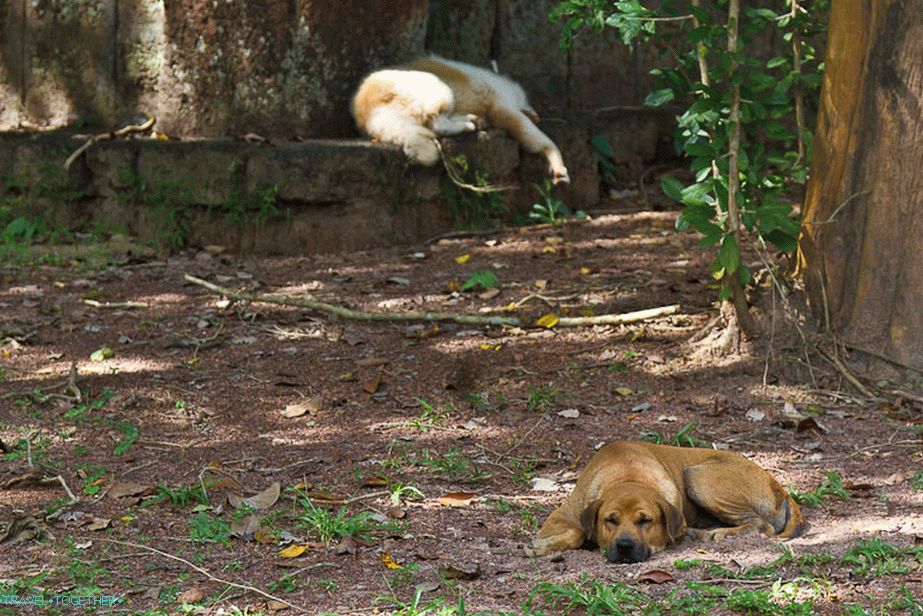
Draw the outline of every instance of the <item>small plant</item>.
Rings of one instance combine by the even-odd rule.
[[[118,441],[113,451],[113,455],[118,456],[122,455],[130,449],[140,436],[140,431],[138,427],[128,422],[119,422],[114,425],[116,429],[123,434],[123,438]]]
[[[293,576],[289,575],[283,575],[280,579],[269,584],[269,589],[274,592],[280,592],[289,593],[294,592],[297,588],[297,583]]]
[[[777,602],[770,591],[759,590],[753,591],[738,589],[731,592],[725,600],[727,607],[738,613],[771,616],[811,616],[815,613],[813,605],[808,602],[802,603],[794,601],[783,603]]]
[[[490,270],[475,271],[462,285],[460,290],[464,291],[480,288],[486,290],[496,288],[499,284],[499,278]]]
[[[302,495],[295,504],[302,509],[297,518],[299,525],[306,529],[312,536],[327,544],[348,536],[365,541],[371,540],[374,534],[384,532],[395,532],[400,529],[400,525],[392,522],[384,523],[377,521],[373,513],[366,511],[349,517],[345,507],[341,507],[336,514],[315,505],[307,497]]]
[[[409,422],[409,426],[421,431],[427,432],[440,425],[449,417],[452,406],[447,404],[447,407],[438,409],[421,398],[416,398],[416,400],[424,410],[417,418]]]
[[[575,214],[568,208],[564,202],[552,196],[552,183],[550,179],[545,179],[543,186],[533,185],[541,198],[541,202],[533,204],[532,209],[529,214],[529,218],[543,224],[558,225],[563,223],[565,218],[572,215],[582,218],[586,217],[585,213],[579,211]]]
[[[923,471],[917,470],[913,475],[911,479],[911,485],[915,491],[923,491]]]
[[[857,543],[844,554],[840,561],[842,564],[854,566],[852,570],[853,575],[862,576],[870,575],[879,576],[893,574],[905,574],[911,571],[910,565],[906,562],[908,559],[917,561],[914,568],[919,569],[923,564],[923,548],[911,547],[897,547],[878,538],[873,538]]]
[[[68,421],[73,421],[78,422],[86,420],[90,411],[96,411],[101,410],[111,399],[114,393],[106,387],[99,396],[82,404],[72,407],[64,413],[63,418]]]
[[[633,614],[649,602],[649,598],[644,594],[622,583],[607,584],[596,580],[589,581],[586,574],[580,582],[571,582],[561,585],[549,582],[539,583],[530,592],[525,604],[528,610],[535,610],[536,599],[540,599],[542,606],[548,608],[550,613],[559,614],[583,613],[590,614],[605,614],[615,616]]]
[[[680,447],[687,447],[691,448],[708,447],[708,442],[691,434],[697,429],[697,424],[693,422],[689,422],[682,427],[672,438],[666,437],[662,434],[658,432],[644,431],[641,433],[640,440],[657,444],[667,444]]]
[[[808,492],[802,492],[793,487],[790,491],[792,498],[797,502],[811,508],[819,507],[829,497],[833,497],[839,500],[849,500],[850,496],[843,486],[841,478],[838,473],[832,471],[826,473],[826,479],[815,490]]]
[[[389,484],[390,494],[390,500],[393,506],[398,506],[405,499],[420,499],[424,498],[424,494],[417,488],[411,485],[404,485],[400,483]]]
[[[231,538],[231,527],[226,521],[220,518],[213,518],[209,516],[203,511],[199,511],[197,515],[190,520],[190,539],[195,542],[202,543],[218,543],[225,545],[229,543]]]
[[[405,452],[398,458],[385,460],[380,463],[384,468],[396,468],[404,464],[423,468],[442,476],[465,482],[474,482],[490,476],[480,469],[464,454],[456,448],[450,449],[444,455],[425,448],[410,452]]]
[[[555,403],[557,399],[564,397],[571,397],[571,394],[564,393],[553,386],[542,386],[529,390],[529,396],[526,403],[526,410],[532,412],[543,412],[551,408]]]
[[[464,229],[477,229],[488,228],[494,225],[499,217],[507,211],[501,192],[491,191],[484,192],[468,190],[455,184],[449,177],[444,177],[442,184],[443,196],[451,211],[457,228]],[[479,188],[488,188],[490,184],[487,172],[473,168],[466,157],[462,155],[449,159],[449,163],[462,181]]]
[[[505,406],[507,402],[506,397],[501,391],[496,391],[492,394],[489,392],[471,392],[465,395],[465,400],[469,405],[473,409],[480,412],[484,412],[498,410]],[[495,401],[490,400],[492,395]]]
[[[700,559],[691,559],[687,560],[679,559],[674,562],[674,568],[680,571],[686,571],[702,565],[703,561]]]
[[[200,484],[189,487],[185,487],[171,488],[165,484],[161,484],[155,488],[154,496],[144,501],[142,505],[144,507],[152,506],[164,501],[169,501],[170,505],[174,507],[182,507],[193,504],[202,505],[208,505],[208,501],[205,488]]]
[[[103,479],[109,474],[109,470],[105,467],[88,464],[76,466],[83,476],[83,486],[82,493],[89,496],[95,495],[100,492]]]

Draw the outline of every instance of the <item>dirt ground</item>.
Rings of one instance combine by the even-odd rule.
[[[806,356],[797,343],[766,354],[766,340],[734,354],[719,352],[708,329],[718,314],[708,264],[694,236],[674,232],[675,212],[598,213],[589,222],[519,228],[386,250],[283,259],[194,252],[165,259],[124,257],[99,268],[65,261],[39,266],[4,265],[0,282],[0,442],[0,595],[108,595],[123,598],[112,612],[282,613],[565,613],[569,608],[536,585],[549,582],[591,593],[592,581],[649,597],[624,601],[625,613],[922,613],[923,579],[923,407],[912,398],[862,399],[827,362]],[[682,543],[640,564],[611,565],[593,548],[532,560],[522,553],[549,511],[561,503],[594,450],[609,440],[642,438],[736,450],[770,470],[786,488],[818,497],[814,507],[802,506],[810,527],[803,537],[783,543],[755,536],[713,544]],[[184,272],[239,291],[297,294],[359,310],[516,315],[531,323],[542,315],[597,315],[679,304],[676,314],[622,326],[526,328],[408,322],[367,323],[298,308],[228,301],[184,280]],[[457,291],[474,272],[488,270],[499,278],[499,291]],[[574,603],[575,613],[617,613],[598,607]],[[704,586],[718,604],[695,604]],[[0,613],[25,613],[25,608],[0,604]],[[763,609],[745,602],[768,599]]]

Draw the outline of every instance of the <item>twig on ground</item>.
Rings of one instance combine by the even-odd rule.
[[[507,457],[521,445],[544,420],[541,416],[536,423],[502,455]],[[502,457],[501,457],[496,461],[499,462]]]
[[[203,568],[198,566],[183,558],[175,556],[154,548],[140,544],[108,538],[100,538],[100,540],[137,549],[140,549],[181,563],[203,575],[209,579],[220,584],[223,584],[249,592],[253,592],[271,600],[279,602],[302,613],[308,613],[308,610],[302,607],[291,603],[280,597],[271,594],[253,586],[247,585],[216,577]]]
[[[143,302],[134,302],[130,301],[126,302],[101,302],[91,299],[84,299],[83,303],[92,307],[103,309],[123,309],[148,308],[150,304]]]
[[[875,399],[877,397],[857,379],[845,365],[835,352],[829,353],[819,348],[818,350],[821,356],[834,366],[847,381],[851,384],[864,396],[871,399]]]
[[[439,139],[433,139],[449,178],[455,185],[463,189],[478,193],[492,193],[509,191],[518,189],[518,186],[512,185],[492,185],[486,184],[483,186],[474,185],[464,181],[455,165],[446,155]]]
[[[279,294],[256,294],[231,290],[185,273],[184,280],[229,298],[248,301],[300,307],[335,315],[344,318],[363,321],[421,321],[434,322],[439,321],[475,325],[522,327],[531,325],[516,317],[467,315],[438,312],[369,312],[359,311],[319,301]],[[557,326],[562,327],[574,327],[631,323],[674,314],[679,311],[679,304],[659,307],[620,314],[613,314],[588,317],[560,317]]]

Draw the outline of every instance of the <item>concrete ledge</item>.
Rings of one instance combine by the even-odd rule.
[[[100,229],[135,235],[162,248],[219,244],[235,250],[274,254],[296,254],[363,249],[399,243],[413,243],[456,228],[466,207],[484,222],[499,197],[475,195],[451,185],[441,164],[429,169],[411,165],[397,148],[360,140],[321,140],[256,144],[227,140],[162,141],[143,139],[96,143],[66,172],[62,163],[85,139],[61,133],[0,133],[0,202],[6,208],[76,230]],[[502,194],[507,219],[529,210],[539,198],[533,186],[542,184],[547,174],[543,157],[520,152],[519,144],[501,131],[486,131],[443,141],[448,157],[464,157],[470,169],[486,171],[489,183],[517,185],[519,190]],[[600,199],[597,164],[588,145],[590,136],[607,132],[641,158],[652,156],[661,136],[650,118],[634,122],[619,116],[618,123],[640,138],[630,149],[631,135],[620,134],[617,126],[603,126],[598,119],[574,124],[551,123],[541,126],[562,149],[573,183],[555,188],[555,195],[573,209],[593,207]]]

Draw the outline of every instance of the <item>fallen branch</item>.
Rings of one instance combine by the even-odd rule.
[[[135,302],[131,301],[125,302],[101,302],[91,299],[84,299],[83,303],[92,307],[103,309],[125,309],[148,308],[149,304],[145,302]]]
[[[279,294],[256,294],[228,289],[185,273],[184,280],[231,299],[253,302],[283,305],[304,308],[335,315],[344,318],[363,321],[402,321],[453,322],[463,324],[520,327],[535,326],[516,317],[469,315],[463,315],[439,312],[422,312],[412,311],[396,313],[390,312],[368,312],[355,310],[314,300]],[[556,325],[560,327],[578,327],[598,325],[611,325],[632,323],[674,314],[679,311],[679,304],[660,307],[619,314],[600,315],[589,317],[560,317]]]
[[[147,119],[141,124],[125,126],[117,130],[93,135],[79,148],[72,153],[66,160],[64,164],[65,169],[69,169],[75,160],[95,143],[105,140],[112,140],[136,132],[145,132],[151,129],[156,121],[153,116],[147,116]]]
[[[206,570],[196,565],[185,559],[167,553],[151,547],[136,543],[106,538],[100,540],[112,543],[146,551],[181,563],[203,575],[212,581],[242,590],[248,592],[253,592],[271,600],[277,601],[302,613],[308,613],[306,609],[289,602],[282,598],[271,594],[253,586],[241,584],[214,576]]]

